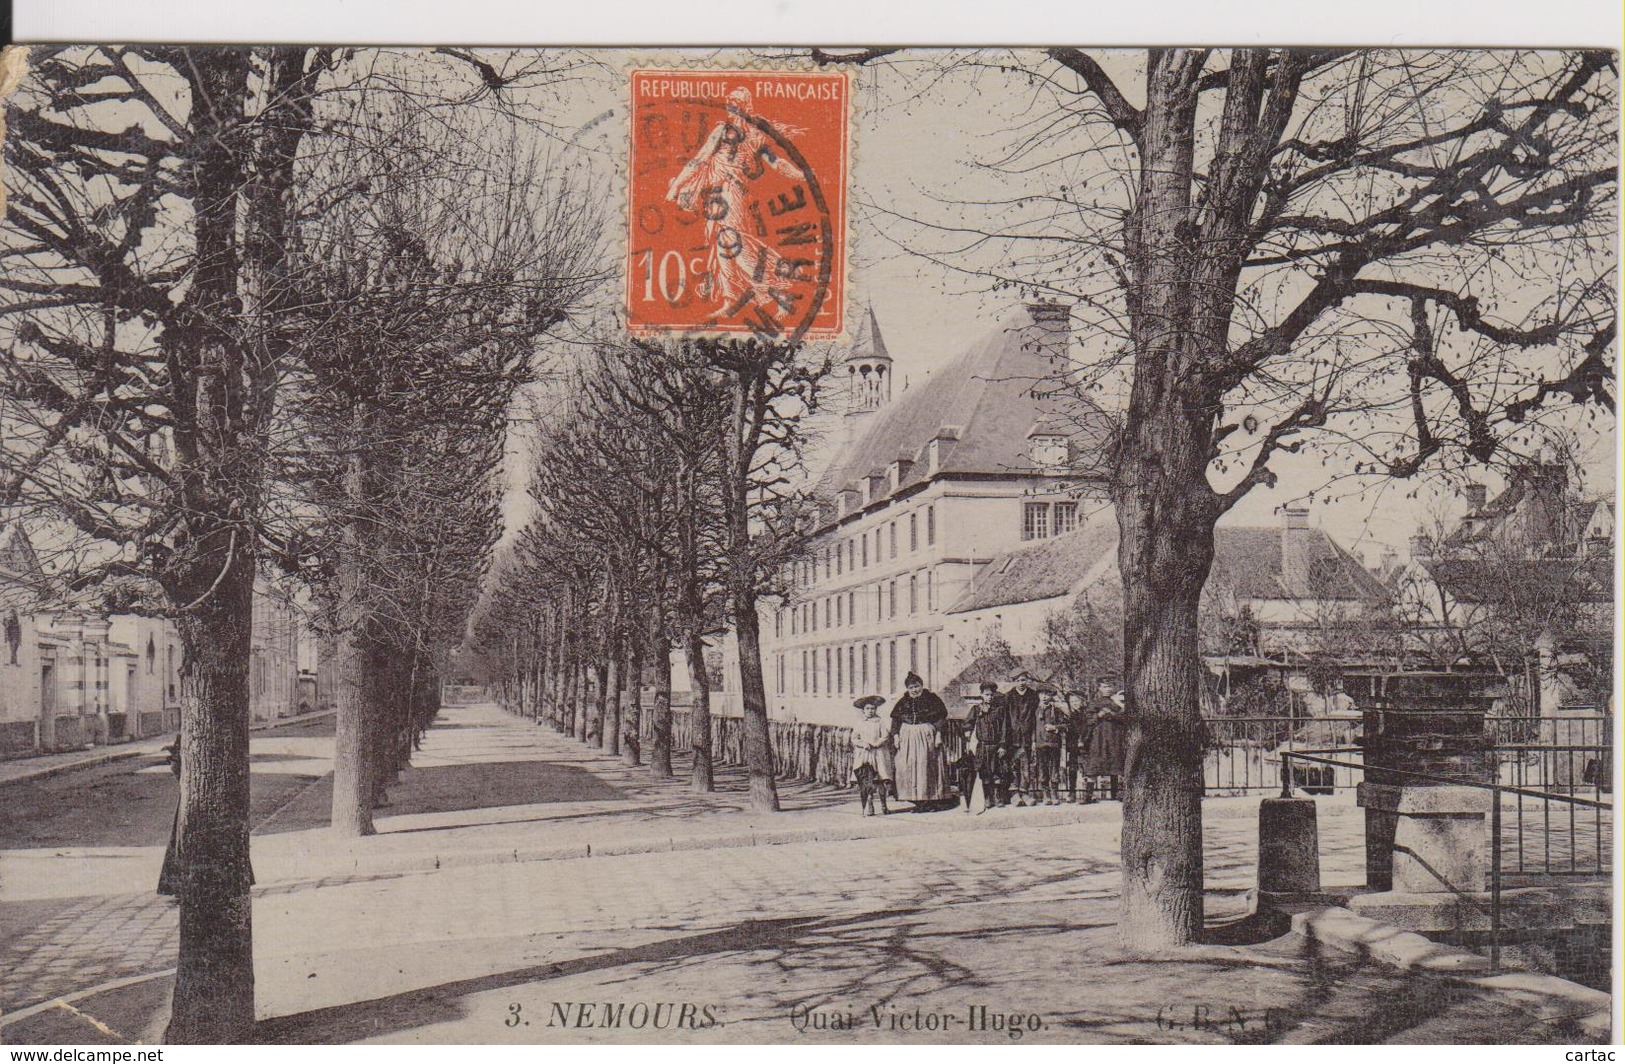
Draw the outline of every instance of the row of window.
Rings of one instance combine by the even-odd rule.
[[[836,696],[899,692],[907,672],[918,673],[931,688],[937,662],[935,635],[808,649],[799,652],[799,662],[795,655],[778,654],[776,660],[776,692],[781,695],[789,693]]]
[[[936,527],[934,506],[926,506],[923,511],[915,511],[897,519],[848,539],[823,547],[811,559],[794,564],[793,584],[804,587],[876,564],[899,557],[901,531],[899,525],[906,523],[907,548],[910,553],[920,550],[922,533],[925,547],[936,544]]]
[[[777,610],[774,616],[774,635],[777,640],[785,637],[786,615],[788,619],[789,635],[794,636],[835,628],[855,626],[860,623],[896,618],[899,614],[901,592],[906,595],[907,616],[935,610],[934,570],[928,569],[908,576],[905,582],[902,578],[874,583],[872,612],[860,618],[860,605],[869,602],[869,589],[854,589]]]
[[[1028,502],[1024,503],[1021,540],[1041,539],[1070,533],[1077,528],[1078,503],[1072,501],[1060,502]]]

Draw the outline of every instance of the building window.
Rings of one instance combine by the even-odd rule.
[[[917,551],[919,547],[918,534],[918,513],[911,513],[909,516],[909,548],[911,552]]]
[[[889,642],[888,690],[894,692],[897,688],[897,644],[895,639]]]
[[[866,692],[869,687],[869,648],[866,643],[861,649],[860,660],[862,686]]]
[[[895,581],[888,583],[888,618],[895,618],[897,611],[897,586]]]
[[[1024,503],[1023,511],[1022,540],[1028,540],[1047,538],[1049,534],[1049,503]]]
[[[884,586],[878,582],[875,587],[876,597],[876,602],[874,618],[877,622],[885,616],[883,602]]]
[[[926,671],[925,675],[929,683],[934,675],[935,663],[935,659],[934,636],[926,636],[926,652],[925,665]]]
[[[934,545],[936,540],[936,532],[934,516],[934,506],[929,506],[926,511],[926,541],[928,546]]]
[[[783,615],[783,610],[780,608],[775,610],[774,619],[774,631],[775,639],[782,639]]]
[[[838,595],[835,598],[835,626],[838,627],[843,624],[844,603],[842,597]]]
[[[927,611],[935,611],[933,570],[927,570],[925,575],[926,583],[926,591]]]
[[[801,672],[800,689],[802,694],[808,693],[809,685],[808,651],[804,650],[801,653]]]
[[[898,539],[897,524],[895,520],[889,523],[889,556],[893,559],[897,558],[898,548]]]
[[[855,592],[850,590],[847,594],[847,609],[848,625],[857,625],[857,615],[855,603]]]
[[[1077,526],[1077,502],[1056,502],[1054,506],[1053,516],[1054,534],[1059,535],[1069,533],[1075,530]]]
[[[835,567],[834,571],[837,576],[841,575],[843,570],[843,553],[840,545],[836,544],[834,552],[834,561]]]
[[[909,638],[908,645],[909,672],[919,673],[919,665],[917,651],[917,644],[918,642],[916,638]]]
[[[822,552],[823,564],[823,576],[826,581],[831,578],[831,553],[828,547],[825,547]]]
[[[827,629],[831,627],[832,608],[830,599],[827,596],[823,601],[824,612],[823,621],[824,627]]]
[[[861,537],[861,558],[863,567],[867,568],[869,564],[869,541],[867,531]]]
[[[836,692],[831,684],[833,676],[833,653],[831,648],[826,647],[824,651],[824,688],[827,693],[833,694]]]
[[[850,572],[857,568],[856,563],[856,542],[853,540],[847,540],[847,567]]]
[[[792,608],[790,615],[791,621],[791,636],[798,635],[800,606]]]
[[[849,645],[847,649],[847,672],[849,688],[847,693],[854,694],[859,693],[857,689],[856,658],[856,648]]]
[[[843,664],[843,656],[837,647],[834,652],[835,664],[835,683],[831,693],[838,693],[845,690],[845,680]]]
[[[918,612],[918,579],[916,575],[910,575],[909,580],[909,613],[912,615]]]

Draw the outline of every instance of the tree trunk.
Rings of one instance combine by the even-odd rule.
[[[674,775],[672,763],[671,650],[669,641],[657,624],[649,651],[654,667],[654,682],[651,730],[652,736],[650,763],[656,776],[671,779]]]
[[[610,659],[604,672],[606,679],[606,689],[603,699],[603,731],[600,744],[611,756],[621,756],[622,699],[625,683],[625,670],[618,646],[612,650]]]
[[[376,658],[364,621],[341,605],[340,626],[335,642],[334,672],[336,683],[335,743],[331,820],[332,831],[340,838],[355,838],[373,834],[372,807],[372,779],[369,754],[373,729],[370,725],[374,699],[368,685],[375,682],[375,669],[369,666],[369,659]]]
[[[171,1043],[225,1043],[245,1038],[254,1023],[254,973],[252,953],[249,768],[249,680],[254,562],[240,551],[233,560],[224,560],[220,583],[178,619],[181,642],[181,795],[177,849],[181,869],[179,954],[171,1020],[165,1038]]]
[[[691,790],[702,793],[714,791],[712,726],[710,710],[710,686],[704,658],[704,641],[696,625],[691,625],[685,639],[685,653],[691,680],[693,703],[691,711],[693,738],[693,762],[691,776]]]
[[[605,744],[605,725],[607,710],[608,674],[608,663],[602,660],[593,663],[593,679],[595,684],[593,721],[590,730],[590,735],[596,747],[603,748]]]
[[[628,655],[625,673],[627,680],[625,687],[628,701],[624,721],[625,734],[624,753],[625,762],[633,767],[641,765],[641,740],[643,652],[643,641],[634,633],[628,640]]]
[[[753,809],[777,812],[780,808],[777,793],[760,649],[759,626],[753,588],[742,587],[735,589],[736,636],[738,645],[743,712],[744,750],[749,780],[750,804]]]
[[[589,734],[590,717],[588,699],[588,686],[587,681],[588,663],[582,659],[575,662],[571,696],[575,718],[575,735],[579,741],[586,742]]]
[[[756,607],[756,589],[759,576],[750,531],[749,495],[757,448],[751,442],[760,432],[761,405],[753,400],[762,386],[759,373],[735,372],[733,404],[733,424],[728,443],[729,470],[723,489],[728,546],[729,605],[733,616],[738,650],[743,723],[744,756],[749,779],[750,807],[760,811],[779,811],[760,647],[759,622]]]
[[[1125,235],[1134,289],[1129,298],[1135,364],[1128,415],[1114,466],[1113,494],[1120,531],[1119,565],[1124,594],[1124,666],[1130,724],[1122,834],[1123,884],[1119,936],[1126,949],[1154,950],[1195,941],[1203,928],[1202,757],[1198,604],[1213,558],[1213,527],[1221,508],[1206,479],[1215,409],[1188,394],[1191,366],[1207,351],[1223,350],[1227,319],[1223,276],[1194,283],[1202,255],[1195,245],[1191,198],[1197,87],[1205,52],[1174,50],[1151,53],[1143,124],[1139,195]]]

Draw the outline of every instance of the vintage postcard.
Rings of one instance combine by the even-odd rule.
[[[107,44],[7,48],[0,301],[0,1041],[11,1047],[186,1044],[1528,1044],[1586,1048],[1618,1039],[1613,952],[1620,106],[1618,53],[1578,48],[481,48]]]

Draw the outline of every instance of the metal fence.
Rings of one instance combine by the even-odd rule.
[[[1338,715],[1323,717],[1215,717],[1206,719],[1207,751],[1204,766],[1204,788],[1208,797],[1273,792],[1281,788],[1282,754],[1293,750],[1353,746],[1359,734],[1361,719],[1358,715]],[[1299,762],[1291,767],[1296,787],[1310,794],[1331,794],[1357,785],[1361,774],[1359,767],[1329,766]]]
[[[1357,713],[1319,717],[1285,716],[1217,717],[1205,719],[1207,749],[1203,768],[1204,794],[1213,797],[1274,793],[1281,788],[1284,755],[1303,750],[1339,749],[1335,764],[1291,758],[1292,784],[1299,792],[1322,795],[1351,792],[1364,776],[1359,746],[1362,719]],[[1528,791],[1600,795],[1611,791],[1612,722],[1607,716],[1587,713],[1556,717],[1495,717],[1488,720],[1501,785]],[[851,730],[843,726],[774,721],[769,725],[777,775],[844,786],[851,763]],[[714,755],[723,764],[744,763],[742,718],[716,715],[712,717]],[[1597,847],[1564,842],[1561,832],[1543,831],[1540,846],[1584,863]],[[692,714],[687,707],[673,706],[673,749],[693,748]],[[963,754],[965,737],[964,721],[950,720],[945,729],[945,746],[950,762]],[[1511,823],[1515,829],[1534,814],[1525,809]],[[646,739],[650,715],[645,711],[643,721]],[[1509,838],[1523,838],[1514,830]]]
[[[1501,967],[1502,893],[1509,877],[1521,875],[1605,875],[1610,867],[1611,803],[1599,790],[1595,797],[1535,791],[1438,774],[1385,767],[1385,775],[1401,777],[1408,783],[1469,786],[1490,792],[1489,948],[1492,970]],[[1290,795],[1294,789],[1289,781],[1298,763],[1334,766],[1348,756],[1348,750],[1328,749],[1289,754],[1283,796]],[[1543,811],[1542,816],[1525,818],[1521,799],[1536,803]],[[1525,834],[1543,841],[1539,845],[1524,849]],[[1553,804],[1567,810],[1554,818],[1550,812]],[[1472,896],[1458,893],[1457,897],[1472,902]]]

